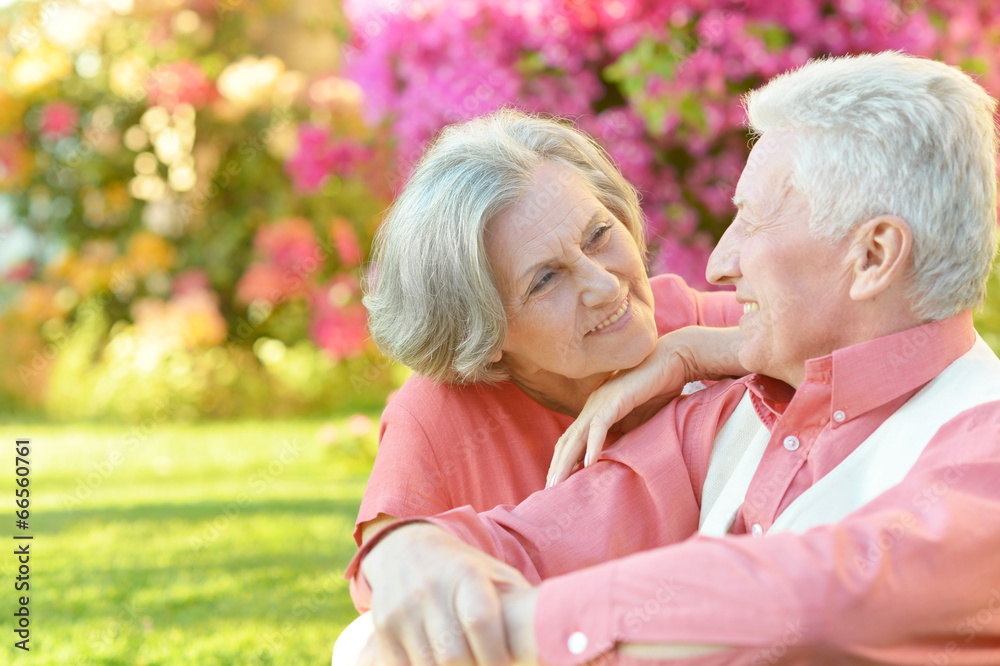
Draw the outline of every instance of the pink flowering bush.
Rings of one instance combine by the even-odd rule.
[[[739,96],[768,78],[820,55],[896,49],[944,59],[981,76],[982,83],[995,94],[1000,91],[1000,71],[988,68],[1000,51],[1000,7],[991,2],[856,0],[805,2],[798,0],[701,0],[693,3],[656,0],[535,0],[526,3],[509,0],[420,0],[375,8],[364,2],[350,2],[346,8],[355,28],[355,41],[347,53],[347,72],[364,90],[368,122],[388,126],[394,141],[399,185],[434,134],[446,124],[486,113],[506,104],[571,118],[605,146],[625,174],[642,192],[654,256],[652,268],[680,273],[693,284],[701,285],[708,250],[732,216],[730,197],[749,149]]]

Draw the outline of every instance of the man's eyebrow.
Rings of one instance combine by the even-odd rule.
[[[745,196],[739,195],[734,195],[732,198],[732,203],[736,208],[740,208],[746,204],[747,204],[747,200]]]

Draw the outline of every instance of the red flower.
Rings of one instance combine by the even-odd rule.
[[[77,129],[79,118],[79,111],[75,106],[63,101],[54,101],[44,106],[40,111],[39,132],[44,138],[56,140],[72,135]]]

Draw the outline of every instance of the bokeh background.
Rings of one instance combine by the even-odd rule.
[[[374,453],[378,411],[407,372],[381,357],[366,336],[359,284],[379,218],[426,145],[441,126],[509,105],[571,118],[600,141],[642,193],[651,239],[650,270],[675,272],[701,287],[708,252],[732,216],[730,197],[749,149],[739,95],[770,77],[818,55],[899,49],[959,65],[1000,95],[1000,7],[990,0],[609,0],[385,0],[345,3],[332,0],[0,0],[0,434],[4,443],[0,479],[13,486],[13,439],[32,438],[34,551],[31,653],[2,646],[17,664],[324,664],[337,633],[353,616],[341,574],[353,550],[350,528]],[[990,301],[976,319],[981,334],[1000,351],[1000,287],[993,278]],[[14,602],[12,591],[0,600],[3,616]]]

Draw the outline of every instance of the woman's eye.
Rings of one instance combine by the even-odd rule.
[[[595,246],[600,245],[602,241],[606,240],[608,232],[612,229],[612,225],[606,224],[596,228],[590,239],[590,246]]]
[[[534,294],[541,290],[544,285],[550,281],[554,274],[551,272],[547,272],[540,277],[540,278],[534,285],[531,289],[530,294]]]

